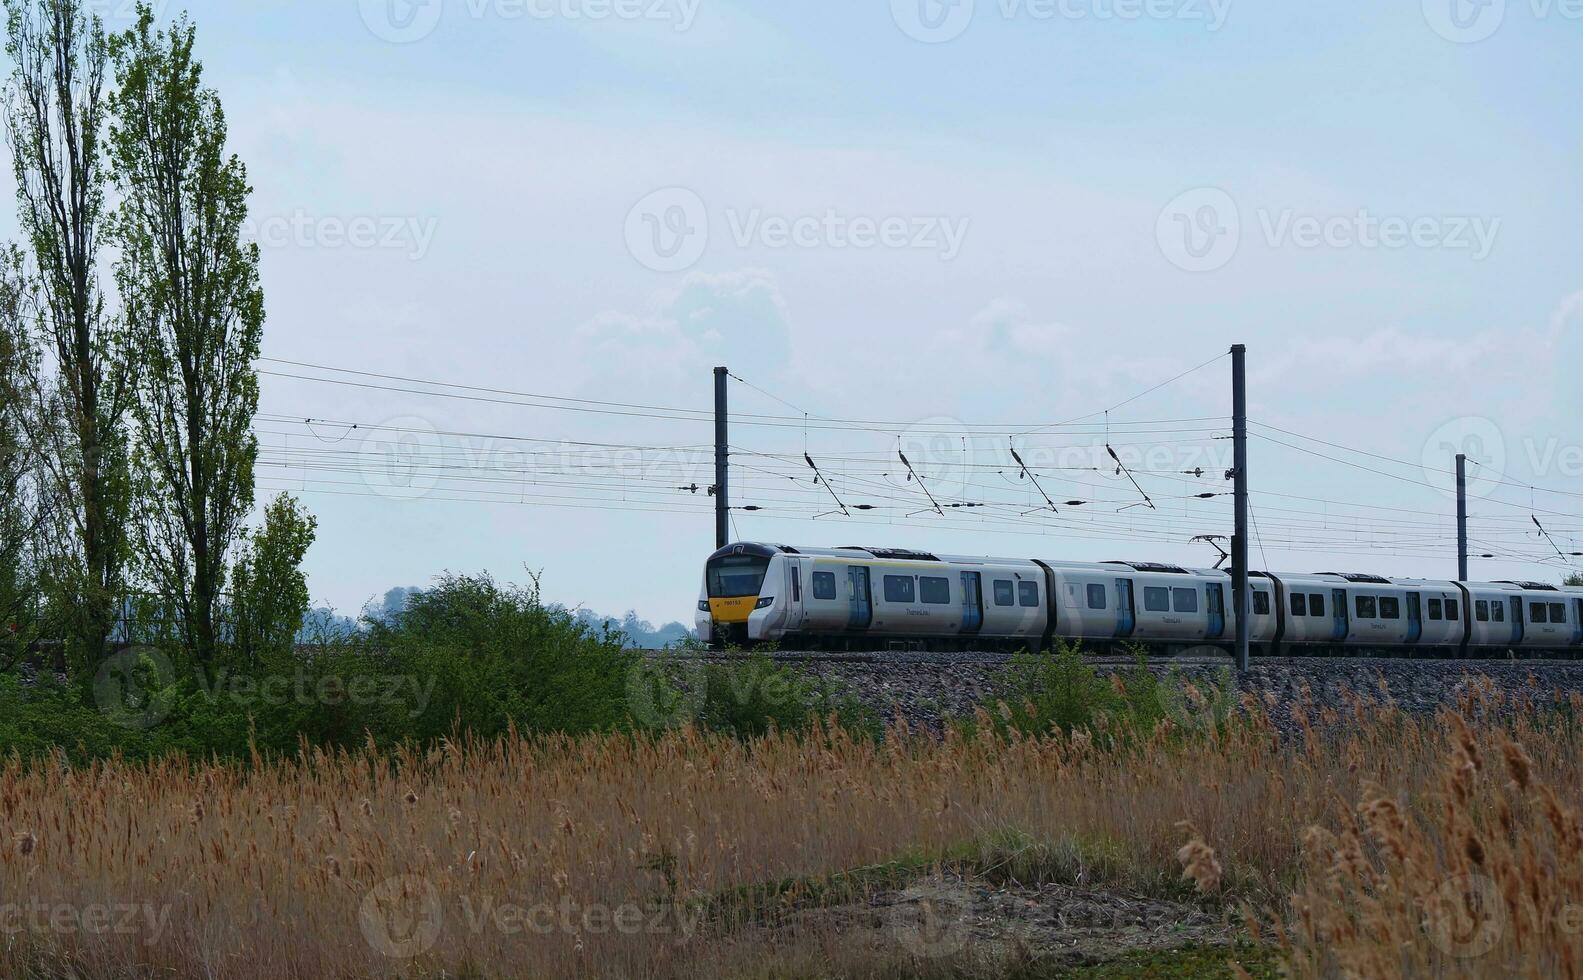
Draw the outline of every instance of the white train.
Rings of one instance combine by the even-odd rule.
[[[1230,573],[1152,563],[1092,563],[943,556],[914,551],[874,548],[802,548],[741,542],[718,551],[707,560],[697,617],[698,634],[718,645],[773,642],[792,647],[1050,647],[1058,640],[1082,640],[1092,648],[1131,642],[1170,647],[1230,645],[1236,630]],[[1390,578],[1348,573],[1283,574],[1253,572],[1250,640],[1265,655],[1330,648],[1424,650],[1444,655],[1583,649],[1583,590],[1530,582],[1465,582]]]

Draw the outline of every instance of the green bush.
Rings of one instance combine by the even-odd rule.
[[[1233,682],[1229,669],[1222,669],[1216,685],[1205,691],[1186,681],[1173,669],[1165,680],[1158,679],[1147,666],[1144,651],[1135,648],[1136,664],[1130,669],[1104,678],[1084,660],[1080,644],[1063,644],[1051,653],[1016,655],[992,684],[993,693],[981,704],[975,718],[961,723],[967,734],[974,734],[986,721],[1001,736],[1014,732],[1024,736],[1084,730],[1114,741],[1152,733],[1163,720],[1170,723],[1177,732],[1199,732],[1222,727],[1234,719]]]
[[[845,729],[877,737],[884,727],[879,716],[837,685],[759,654],[699,665],[674,659],[651,661],[638,668],[630,694],[633,720],[642,728],[656,730],[691,723],[707,731],[743,737],[762,736],[771,730],[792,731],[809,728],[814,722],[832,720]]]
[[[579,734],[604,731],[652,731],[690,722],[710,731],[746,737],[805,727],[829,716],[848,729],[879,733],[879,719],[832,685],[761,656],[710,665],[657,664],[626,648],[619,631],[589,627],[564,609],[543,605],[537,588],[502,586],[488,576],[445,576],[430,590],[411,596],[402,612],[318,647],[292,648],[277,641],[223,649],[215,664],[201,669],[183,660],[177,643],[135,649],[110,658],[96,675],[61,685],[45,674],[31,686],[0,675],[0,757],[16,752],[32,758],[59,749],[75,760],[119,754],[135,758],[180,751],[194,757],[248,758],[255,749],[267,755],[293,754],[303,742],[329,748],[363,745],[431,744],[459,732],[490,739],[509,732]]]

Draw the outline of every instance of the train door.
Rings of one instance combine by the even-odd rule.
[[[1206,596],[1208,615],[1208,625],[1207,638],[1212,639],[1224,636],[1226,624],[1224,593],[1224,586],[1219,583],[1209,583],[1206,587],[1207,592]]]
[[[1333,642],[1343,642],[1348,638],[1349,630],[1349,620],[1348,597],[1345,589],[1332,589],[1333,626]]]
[[[1423,621],[1421,593],[1411,592],[1406,595],[1406,604],[1408,620],[1408,629],[1407,644],[1417,644],[1421,640],[1423,632]]]
[[[1136,628],[1136,610],[1133,589],[1133,581],[1126,579],[1116,579],[1118,614],[1116,637],[1123,638],[1132,636]]]
[[[1574,614],[1573,616],[1574,628],[1573,644],[1583,646],[1583,599],[1574,599]]]
[[[1512,630],[1512,636],[1511,641],[1513,645],[1519,645],[1523,642],[1525,634],[1525,613],[1523,601],[1521,597],[1509,599]]]
[[[975,634],[981,631],[984,621],[984,615],[981,572],[962,572],[961,577],[963,601],[961,633]]]
[[[804,625],[806,609],[803,596],[803,575],[802,560],[792,559],[786,562],[787,568],[788,586],[787,593],[790,597],[789,616],[787,623],[787,629],[799,629]]]
[[[848,566],[850,591],[849,628],[856,630],[867,630],[872,623],[873,615],[869,568],[860,566]]]

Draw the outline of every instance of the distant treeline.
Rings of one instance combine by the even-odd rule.
[[[377,600],[369,602],[355,618],[325,607],[318,607],[308,611],[298,638],[298,644],[312,644],[365,632],[374,624],[390,624],[403,612],[412,598],[422,595],[424,590],[418,587],[397,587],[387,591]],[[612,632],[621,634],[626,647],[640,649],[664,649],[696,638],[695,630],[683,623],[674,621],[658,626],[639,617],[633,610],[620,617],[600,614],[585,608],[570,609],[560,604],[549,604],[549,608],[568,613],[574,621],[595,633]]]

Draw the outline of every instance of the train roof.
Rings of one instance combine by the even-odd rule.
[[[1083,562],[937,554],[933,552],[892,547],[850,546],[833,548],[794,546],[756,542],[742,542],[729,545],[713,554],[710,559],[743,554],[769,558],[780,554],[830,558],[850,558],[856,555],[882,560],[915,562],[920,564],[937,563],[1026,567],[1041,563],[1054,569],[1112,574],[1120,568],[1129,568],[1138,573],[1200,578],[1229,578],[1230,572],[1224,569],[1190,568],[1169,563],[1134,561]],[[1395,588],[1437,588],[1449,591],[1458,587],[1458,582],[1451,579],[1392,578],[1371,573],[1353,572],[1279,573],[1272,574],[1284,582],[1309,585],[1377,585]],[[1460,583],[1479,590],[1513,593],[1545,593],[1583,596],[1583,587],[1524,581],[1470,582]],[[1272,573],[1254,570],[1249,573],[1252,578],[1271,578]]]

